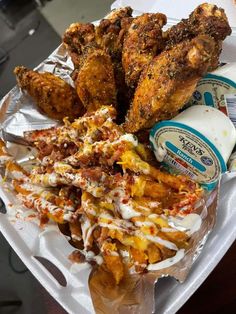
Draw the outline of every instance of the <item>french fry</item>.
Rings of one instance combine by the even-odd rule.
[[[117,248],[115,243],[104,242],[101,248],[105,264],[107,268],[112,274],[114,277],[117,284],[119,284],[120,280],[123,278],[124,274],[124,266],[121,258],[118,252],[117,253]]]
[[[146,268],[148,260],[148,256],[144,251],[136,249],[132,247],[130,247],[130,251],[132,259],[133,259],[136,272],[141,272]]]
[[[151,243],[148,246],[147,250],[148,260],[149,263],[152,264],[159,262],[162,259],[160,250],[155,244]]]
[[[138,154],[133,151],[126,151],[121,157],[121,161],[117,163],[121,165],[122,165],[123,169],[128,169],[135,172],[136,173],[141,173],[145,175],[149,175],[152,178],[167,185],[175,190],[179,191],[184,190],[191,190],[195,188],[196,186],[192,181],[188,179],[183,176],[176,176],[163,172],[156,168],[150,165],[146,162],[142,160]]]
[[[7,162],[12,159],[14,158],[7,152],[6,146],[4,141],[0,138],[0,165],[5,165],[6,163]]]

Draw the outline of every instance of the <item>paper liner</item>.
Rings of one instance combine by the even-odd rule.
[[[112,281],[112,277],[102,269],[96,268],[92,271],[89,281],[90,290],[94,306],[97,313],[150,313],[154,308],[154,291],[155,283],[160,277],[167,276],[173,276],[182,283],[188,274],[192,264],[200,253],[209,233],[212,229],[215,223],[219,186],[213,191],[207,195],[198,211],[201,211],[203,222],[199,231],[194,233],[190,241],[190,246],[183,259],[172,266],[161,270],[141,275],[126,276],[118,287]],[[16,86],[4,97],[0,103],[0,121],[2,125],[1,132],[4,140],[8,141],[8,147],[17,161],[26,165],[34,156],[33,151],[20,144],[26,144],[22,136],[24,131],[47,128],[58,124],[58,121],[53,120],[43,115],[29,96],[25,94]],[[64,46],[61,45],[43,62],[36,69],[40,71],[46,71],[54,73],[73,85],[70,75],[73,69],[73,66]]]

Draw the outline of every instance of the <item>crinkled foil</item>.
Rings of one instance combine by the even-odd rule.
[[[157,271],[141,275],[137,275],[127,276],[119,286],[113,286],[110,275],[96,268],[93,269],[89,281],[90,290],[94,306],[97,313],[138,313],[151,313],[154,309],[154,290],[155,284],[159,278],[167,276],[173,276],[182,283],[187,276],[193,263],[201,252],[208,235],[215,224],[218,199],[219,186],[205,197],[197,211],[201,214],[203,221],[200,230],[192,235],[190,245],[183,259],[170,267]],[[2,125],[1,132],[4,140],[8,141],[8,147],[18,162],[25,163],[33,156],[33,153],[27,149],[26,144],[22,136],[24,131],[47,128],[58,124],[58,121],[52,120],[42,114],[29,96],[25,94],[16,86],[4,97],[0,104],[0,121]],[[69,83],[73,84],[70,75],[73,69],[73,65],[63,45],[61,45],[42,63],[37,68],[37,70],[51,72],[61,77]]]

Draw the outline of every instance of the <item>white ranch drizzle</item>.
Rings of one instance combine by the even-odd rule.
[[[149,203],[148,201],[148,206],[151,208],[155,208],[159,206],[160,204],[160,202],[156,201],[150,201]]]
[[[143,237],[144,237],[152,242],[158,243],[172,250],[174,250],[178,251],[178,250],[177,246],[173,243],[167,240],[162,239],[161,237],[148,235],[144,234],[143,233]]]
[[[73,215],[73,213],[71,212],[67,212],[69,213],[65,213],[63,216],[64,220],[66,221],[70,221]]]
[[[29,178],[21,171],[14,170],[10,172],[11,175],[14,179],[19,180],[29,180]]]
[[[84,254],[87,261],[94,261],[99,265],[101,265],[103,262],[103,260],[102,256],[99,255],[95,255],[94,252],[90,251],[83,251],[83,255]]]
[[[114,251],[106,251],[107,255],[112,256],[119,256],[118,252]]]
[[[89,214],[93,216],[96,216],[96,212],[94,208],[91,207],[94,205],[89,203],[91,202],[87,201],[82,201],[82,204],[81,205],[84,211]]]
[[[152,227],[150,226],[156,227],[155,224],[149,221],[135,221],[135,225],[139,227],[141,227],[145,226]]]
[[[99,216],[100,219],[113,219],[113,218],[110,214],[106,213],[101,213]]]
[[[150,208],[144,206],[138,205],[138,208],[145,211],[150,211]]]
[[[90,227],[91,227],[91,223],[89,219],[85,216],[85,218],[84,216],[82,220],[81,218],[81,226],[82,234],[83,242],[87,241],[86,240],[87,233]]]
[[[200,229],[202,221],[202,219],[199,214],[192,213],[188,215],[187,214],[184,218],[182,217],[176,217],[170,216],[169,218],[169,222],[170,226],[176,229],[181,231],[185,231],[188,235],[191,235]]]
[[[109,228],[107,229],[116,230],[124,230],[124,229],[120,227],[113,224],[104,223],[100,222],[99,225],[99,226]]]
[[[9,161],[13,159],[13,157],[11,156],[3,155],[1,156],[0,157],[0,164],[3,165],[7,163]]]
[[[162,227],[161,230],[161,232],[177,232],[180,231],[172,228]]]
[[[54,205],[50,203],[44,199],[39,197],[36,197],[32,194],[30,194],[26,196],[23,196],[23,198],[31,202],[32,202],[36,209],[40,211],[40,209],[46,209],[49,211],[47,212],[53,213],[61,209],[55,205]]]
[[[135,217],[141,216],[141,213],[137,211],[134,210],[132,205],[131,202],[126,203],[128,204],[124,204],[123,205],[122,200],[119,205],[120,212],[123,219],[127,219],[127,220],[132,218]]]
[[[74,240],[79,241],[81,241],[82,238],[80,238],[82,237],[75,234],[71,234],[71,238]]]
[[[90,269],[91,265],[90,267],[89,263],[85,262],[86,263],[73,263],[70,268],[70,270],[69,268],[70,273],[75,274],[87,269]]]
[[[19,197],[23,202],[23,203],[28,201],[32,203],[32,207],[33,207],[39,212],[41,212],[43,210],[45,210],[52,214],[55,214],[62,211],[64,212],[63,209],[49,202],[43,198],[42,197],[34,196],[33,192],[32,194],[26,195],[27,196],[19,195]],[[65,221],[70,221],[73,215],[72,211],[68,213],[64,213],[63,217]]]
[[[97,182],[88,181],[85,177],[84,179],[80,173],[72,174],[74,173],[64,173],[63,175],[65,178],[70,180],[72,185],[79,187],[81,187],[85,190],[91,194],[95,197],[101,197],[103,194],[105,189],[103,186],[99,186],[99,183]]]
[[[125,141],[129,142],[133,144],[133,146],[137,146],[138,145],[138,141],[134,136],[133,134],[128,133],[126,134],[125,134],[121,136],[120,137],[120,141]]]
[[[185,250],[183,249],[181,249],[177,251],[176,255],[170,258],[164,260],[160,262],[153,264],[149,264],[147,267],[148,270],[151,271],[159,270],[165,268],[169,267],[175,264],[181,260],[184,256],[185,254]]]
[[[89,228],[86,234],[86,237],[84,241],[84,246],[85,248],[89,246],[89,241],[93,231],[97,226],[97,224],[95,224]]]
[[[120,255],[124,258],[129,257],[129,252],[125,250],[119,250]]]
[[[28,191],[32,191],[38,193],[42,193],[43,196],[44,192],[47,193],[43,188],[35,185],[33,185],[27,182],[25,182],[21,184],[21,187],[26,190]]]
[[[65,184],[67,183],[66,179],[62,177],[62,176],[55,173],[37,174],[36,172],[32,172],[32,182],[36,184],[38,184],[45,187],[50,187],[48,186],[56,187],[59,183],[63,183]]]

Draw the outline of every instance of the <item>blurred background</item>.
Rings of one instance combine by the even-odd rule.
[[[85,22],[97,20],[105,15],[109,11],[112,0],[55,0],[0,0],[0,99],[15,85],[15,78],[12,72],[16,65],[24,65],[31,68],[35,67],[49,55],[61,42],[61,36],[67,27],[73,22],[80,21]]]
[[[45,59],[61,42],[61,36],[66,28],[72,23],[77,21],[86,22],[100,19],[109,11],[112,0],[49,0],[0,0],[0,99],[15,85],[15,78],[12,72],[15,66],[22,65],[33,68]],[[55,302],[27,269],[14,252],[0,233],[0,314],[65,314],[66,312]],[[235,287],[236,269],[231,266],[236,264],[235,243],[207,280],[197,291],[178,313],[182,314],[215,313],[236,313],[236,294]]]

